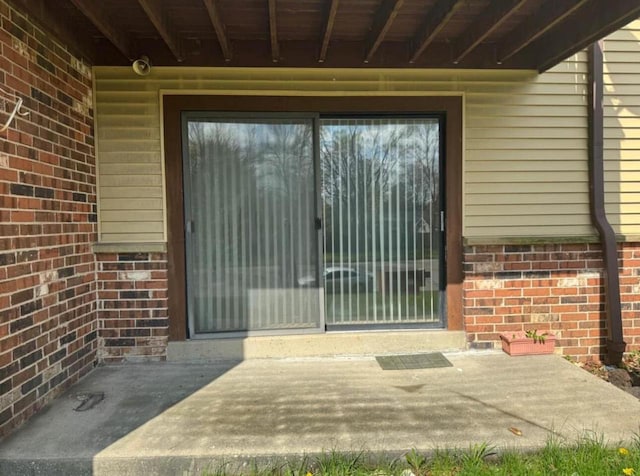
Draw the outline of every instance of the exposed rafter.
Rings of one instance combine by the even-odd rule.
[[[526,23],[515,29],[503,39],[497,48],[497,59],[498,63],[503,63],[566,19],[570,15],[583,6],[589,0],[549,0],[544,4],[544,8],[529,19]]]
[[[277,30],[277,0],[268,0],[268,9],[270,37],[272,58],[272,62],[278,62],[280,57],[278,37]]]
[[[483,13],[460,37],[455,40],[453,51],[453,63],[457,64],[479,45],[484,40],[512,16],[527,0],[502,0],[498,2],[491,2],[489,7]]]
[[[135,0],[132,7],[120,0],[8,0],[18,14],[26,15],[68,48],[69,52],[93,65],[125,65],[143,53],[152,58],[155,66],[221,66],[231,61],[238,67],[268,67],[280,62],[288,67],[316,67],[320,64],[333,68],[351,68],[372,65],[381,68],[407,68],[413,63],[424,68],[458,67],[471,68],[547,69],[640,16],[640,0],[482,0],[294,0],[285,2],[276,0],[253,0],[245,2],[230,0]]]
[[[224,57],[225,61],[229,62],[232,58],[232,52],[229,40],[227,36],[226,29],[220,13],[220,9],[218,4],[218,0],[203,0],[211,22],[213,26],[221,49]]]
[[[428,13],[427,18],[418,31],[412,42],[413,48],[410,57],[410,63],[414,63],[422,54],[463,3],[465,0],[439,0]]]
[[[180,49],[180,42],[177,33],[173,28],[167,16],[166,11],[163,11],[160,3],[156,0],[137,0],[154,26],[178,62],[183,61],[183,56]]]
[[[16,9],[28,15],[36,21],[42,29],[67,45],[70,52],[89,61],[91,63],[95,62],[96,56],[96,52],[91,41],[87,38],[82,37],[79,33],[77,28],[72,27],[65,19],[58,14],[56,9],[52,7],[52,2],[49,0],[8,0]]]
[[[339,0],[331,0],[326,19],[325,23],[324,32],[322,37],[322,41],[318,59],[319,62],[324,62],[326,58],[328,47],[332,32],[338,7]]]
[[[128,60],[133,60],[135,56],[132,52],[129,37],[115,27],[113,22],[104,11],[104,2],[97,0],[70,0],[97,28]]]
[[[615,31],[640,16],[640,2],[636,0],[617,0],[613,2],[604,2],[600,0],[591,0],[578,11],[572,19],[572,27],[568,29],[556,29],[531,45],[535,47],[536,52],[531,54],[537,57],[537,69],[542,72],[554,66],[562,60],[583,49],[592,43],[600,39],[610,32]],[[598,21],[594,21],[597,17]]]
[[[384,0],[377,11],[375,15],[371,32],[366,41],[366,52],[364,62],[368,63],[371,59],[383,41],[388,31],[404,2],[404,0]]]

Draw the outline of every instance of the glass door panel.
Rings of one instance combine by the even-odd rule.
[[[325,286],[325,315],[327,326],[440,324],[444,302],[443,281],[440,275],[444,271],[442,247],[444,228],[441,224],[443,205],[441,186],[440,122],[438,118],[396,118],[350,119],[321,119],[320,124],[320,153],[322,181],[321,194],[324,230],[324,252],[323,275]]]
[[[317,261],[316,203],[314,172],[314,124],[312,118],[281,119],[212,117],[188,113],[183,119],[185,213],[188,309],[191,335],[225,332],[280,330],[288,331],[318,329],[322,323]]]

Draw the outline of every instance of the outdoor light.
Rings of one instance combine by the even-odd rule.
[[[151,70],[151,64],[150,59],[146,56],[142,56],[138,59],[132,63],[132,69],[136,74],[141,76],[145,76],[149,74]]]

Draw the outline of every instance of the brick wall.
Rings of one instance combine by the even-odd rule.
[[[99,357],[102,362],[113,362],[143,360],[165,360],[168,337],[167,273],[167,264],[166,253],[99,253],[97,258],[99,341]]]
[[[92,111],[92,90],[90,69],[1,0],[0,1],[0,88],[23,98],[30,116],[17,118],[8,131],[0,133],[0,436],[6,434],[94,366],[97,346],[95,311],[96,307],[95,262],[90,246],[96,239],[96,211],[95,162]],[[3,125],[15,102],[0,104],[0,119]]]
[[[604,354],[607,334],[604,309],[603,264],[600,244],[558,244],[554,245],[493,245],[467,246],[464,250],[464,265],[463,308],[467,338],[471,347],[480,348],[499,346],[499,333],[535,329],[541,332],[550,331],[556,334],[558,351],[579,360],[600,360]],[[621,292],[624,333],[629,350],[640,350],[640,302],[637,298],[640,287],[640,244],[621,244],[619,253]]]

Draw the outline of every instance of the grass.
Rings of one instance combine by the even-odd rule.
[[[328,322],[339,324],[343,322],[350,323],[356,323],[360,321],[372,322],[379,321],[383,323],[387,321],[412,322],[420,322],[437,320],[438,306],[438,291],[430,292],[426,291],[412,294],[386,293],[379,292],[371,293],[326,293],[325,298],[325,310]]]
[[[353,453],[328,452],[318,456],[275,462],[259,465],[254,463],[234,470],[229,466],[221,465],[217,469],[203,472],[201,476],[221,476],[240,474],[251,476],[314,476],[318,475],[335,476],[412,476],[452,476],[463,475],[494,476],[537,476],[555,475],[562,476],[640,476],[640,437],[627,446],[609,446],[596,437],[589,436],[572,445],[564,444],[554,439],[549,440],[544,448],[535,452],[509,451],[496,452],[492,446],[485,443],[475,445],[465,450],[438,450],[428,455],[413,449],[399,457],[376,457],[365,452]]]

